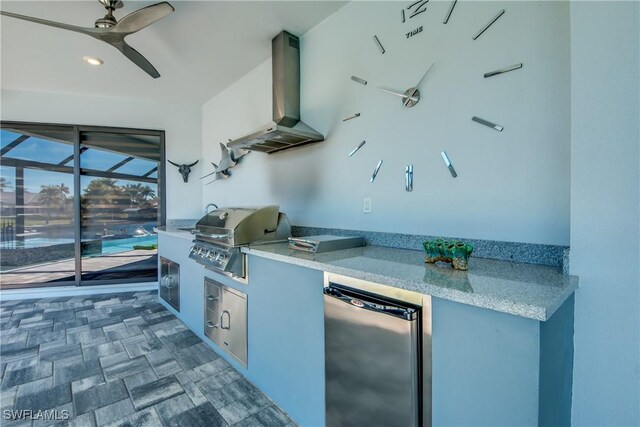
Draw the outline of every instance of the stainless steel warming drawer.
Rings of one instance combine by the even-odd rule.
[[[246,368],[247,365],[247,294],[221,284],[209,278],[205,278],[204,285],[205,310],[204,323],[204,334]]]

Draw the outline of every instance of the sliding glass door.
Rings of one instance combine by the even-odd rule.
[[[157,236],[152,230],[160,224],[160,206],[158,194],[158,171],[160,164],[160,135],[88,131],[81,133],[80,155],[81,219],[81,232],[82,250],[81,277],[83,281],[135,279],[155,279],[157,274]]]
[[[59,126],[53,127],[36,125],[8,127],[3,125],[1,131],[0,188],[0,263],[2,287],[28,287],[46,283],[52,285],[76,284],[75,247],[75,226],[76,220],[73,204],[77,194],[74,185],[74,138],[73,127]]]
[[[0,248],[1,288],[8,288],[63,285],[83,285],[151,281],[157,279],[157,239],[153,228],[164,223],[163,171],[164,157],[164,132],[101,127],[69,126],[3,122],[1,126],[0,191]]]

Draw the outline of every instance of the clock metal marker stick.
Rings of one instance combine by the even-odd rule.
[[[400,12],[402,12],[402,16],[401,14],[402,19],[402,23],[406,22],[405,21],[405,13],[404,9]]]
[[[358,83],[365,85],[367,85],[367,81],[356,76],[351,76],[351,80],[352,80]]]
[[[442,157],[453,178],[457,178],[457,174],[450,161],[445,151],[442,151],[441,154]]]
[[[457,1],[458,0],[453,0],[443,23],[443,24],[447,24],[449,20],[456,5]]]
[[[380,41],[376,35],[373,36],[373,37],[381,53],[384,54],[385,52],[385,50],[383,46]]]
[[[351,157],[352,156],[366,144],[366,140],[363,140],[358,146],[349,153],[349,157]]]
[[[370,181],[372,184],[375,180],[382,164],[384,160],[380,160],[377,164],[377,165],[370,179]]]
[[[523,68],[523,63],[518,63],[520,64],[517,64],[506,67],[493,71],[484,74],[484,78],[488,78],[491,77],[505,73],[519,69]]]
[[[480,124],[484,125],[493,129],[500,132],[504,129],[502,126],[480,118],[473,115],[472,120]]]
[[[344,122],[358,117],[360,116],[360,113],[356,113],[352,115],[344,118],[342,121]]]
[[[493,24],[505,13],[505,10],[503,9],[489,22],[473,37],[473,40],[476,40],[481,35]]]
[[[426,5],[427,1],[425,1],[424,4],[420,5],[415,12],[414,12],[408,17],[411,18],[412,18],[421,13],[426,12]],[[422,8],[423,7],[425,8]]]
[[[405,189],[408,193],[413,191],[413,165],[407,165],[405,169]]]
[[[432,68],[435,64],[435,62],[431,64],[431,65],[427,70],[415,87],[414,87],[412,92],[409,96],[404,103],[404,106],[407,107],[409,103],[409,102],[414,96],[418,90],[419,86],[429,73]]]

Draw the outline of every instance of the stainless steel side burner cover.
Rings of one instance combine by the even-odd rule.
[[[297,237],[291,237],[288,239],[289,243],[289,249],[299,250],[314,253],[319,253],[364,246],[365,242],[364,237],[354,236],[317,235],[313,236]]]

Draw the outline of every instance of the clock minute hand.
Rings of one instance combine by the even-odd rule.
[[[410,97],[414,97],[414,96],[418,90],[419,87],[423,81],[427,76],[435,64],[435,62],[431,64],[431,65],[426,71],[414,88],[410,95]],[[410,99],[407,99],[404,104],[405,108],[407,106]]]
[[[418,99],[413,96],[413,93],[411,96],[407,96],[406,94],[387,89],[380,87],[378,89],[384,92],[407,99],[407,101],[417,101]]]

